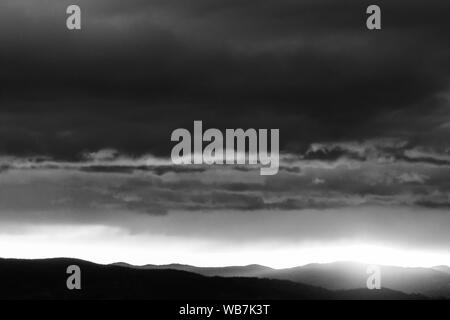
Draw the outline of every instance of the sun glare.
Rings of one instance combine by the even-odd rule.
[[[250,243],[244,244],[238,248],[229,246],[225,243],[203,239],[194,239],[126,233],[122,229],[100,226],[48,226],[34,228],[20,234],[0,234],[0,253],[1,257],[18,258],[35,258],[68,257],[80,258],[99,263],[109,263],[121,261],[139,265],[146,264],[159,264],[178,263],[202,266],[214,266],[260,264],[275,268],[283,268],[304,265],[310,263],[324,263],[338,261],[351,261],[372,264],[412,267],[428,267],[436,265],[450,265],[450,254],[446,252],[438,252],[423,250],[405,249],[375,244],[367,244],[355,242],[321,243],[300,243],[296,244],[276,243]]]

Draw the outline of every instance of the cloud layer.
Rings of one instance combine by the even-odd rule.
[[[79,1],[83,16],[83,29],[79,32],[67,32],[64,21],[67,1],[19,1],[4,1],[0,15],[1,33],[4,45],[0,57],[2,72],[0,76],[0,153],[25,155],[43,154],[72,160],[87,151],[112,148],[135,155],[149,153],[165,156],[169,153],[169,134],[178,127],[191,127],[194,120],[203,120],[206,126],[221,128],[281,128],[281,149],[290,152],[307,150],[309,143],[387,137],[403,138],[413,143],[449,147],[443,140],[449,133],[449,46],[447,38],[450,27],[446,14],[447,0],[434,0],[426,2],[398,0],[380,3],[383,13],[383,30],[370,33],[365,27],[365,3],[358,1],[293,1],[287,0],[253,1],[195,0],[188,3],[179,0],[161,1]]]
[[[297,0],[128,0],[76,1],[82,10],[82,31],[70,32],[65,27],[66,7],[73,2],[52,0],[3,0],[0,5],[0,182],[0,243],[9,245],[9,233],[22,234],[24,248],[29,243],[27,235],[41,232],[38,227],[59,229],[61,225],[95,231],[111,227],[132,236],[145,234],[160,238],[138,244],[143,248],[152,241],[163,248],[162,238],[176,239],[173,252],[181,254],[189,240],[203,239],[202,246],[217,242],[234,250],[243,243],[282,242],[279,248],[296,247],[299,243],[380,242],[415,248],[448,250],[450,223],[450,58],[449,0],[394,0],[378,2],[382,10],[382,31],[370,32],[365,27],[367,1]],[[281,163],[277,176],[261,177],[257,166],[174,166],[169,159],[172,130],[180,128],[192,129],[194,120],[202,120],[205,128],[280,128]],[[100,242],[118,238],[108,233]]]

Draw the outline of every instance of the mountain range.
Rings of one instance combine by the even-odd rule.
[[[189,300],[293,300],[333,300],[356,299],[392,299],[396,300],[427,299],[423,294],[409,294],[386,288],[379,290],[371,290],[360,288],[345,290],[332,290],[291,280],[302,274],[295,269],[284,272],[257,265],[238,267],[214,268],[201,268],[179,265],[157,266],[134,266],[122,263],[103,265],[76,259],[63,258],[27,260],[17,259],[0,259],[0,300],[45,299],[114,299]],[[78,265],[81,270],[81,290],[67,290],[66,281],[69,276],[66,272],[69,265]],[[267,278],[252,276],[256,274],[267,274]],[[274,279],[278,271],[280,277],[292,279]],[[314,281],[320,283],[319,278]]]
[[[365,288],[368,276],[367,271],[368,264],[349,262],[333,262],[335,263],[315,264],[283,269],[275,269],[259,265],[220,267],[198,267],[179,264],[132,266],[122,262],[116,265],[142,269],[166,269],[187,271],[210,277],[216,276],[225,277],[250,277],[286,280],[332,290],[349,290]],[[392,266],[379,266],[381,273],[381,287],[410,294],[421,294],[429,297],[450,298],[450,266],[438,266],[430,268],[416,267],[412,268]]]

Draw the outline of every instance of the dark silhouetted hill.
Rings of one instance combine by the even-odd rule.
[[[250,278],[246,277],[208,277],[193,273],[179,270],[133,268],[122,264],[116,265],[100,265],[81,260],[59,258],[55,259],[32,260],[0,259],[0,299],[147,299],[168,300],[177,299],[181,300],[254,299],[274,300],[279,299],[293,300],[298,299],[314,300],[321,299],[420,299],[425,297],[406,294],[389,290],[357,290],[335,292],[320,288],[284,280]],[[65,283],[68,276],[65,271],[69,265],[78,265],[81,269],[82,275],[82,290],[68,290]]]
[[[157,265],[148,264],[143,266],[136,266],[122,262],[112,264],[126,267],[142,269],[162,269],[179,270],[197,273],[206,276],[237,277],[253,277],[264,274],[267,274],[276,270],[269,267],[255,264],[244,266],[237,266],[215,267],[199,267],[181,264],[177,264]]]

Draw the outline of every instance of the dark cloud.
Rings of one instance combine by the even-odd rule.
[[[448,153],[434,153],[423,149],[409,148],[407,142],[398,140],[374,140],[361,143],[349,142],[334,144],[314,144],[304,156],[293,154],[281,154],[281,170],[276,176],[264,177],[259,175],[259,170],[250,166],[169,166],[170,160],[149,155],[137,158],[129,157],[111,149],[85,154],[82,162],[62,162],[41,158],[0,158],[0,166],[6,169],[1,173],[3,182],[0,194],[1,209],[16,211],[76,209],[93,210],[121,210],[154,215],[165,214],[173,210],[195,211],[228,210],[248,211],[269,210],[277,211],[358,207],[367,205],[388,207],[393,206],[440,208],[447,205],[450,193],[450,166],[446,163],[438,163],[422,159],[447,159]],[[323,157],[331,150],[340,149],[339,156]],[[398,156],[399,150],[409,157],[420,161],[408,161]]]
[[[22,245],[27,258],[36,254],[50,256],[53,244],[70,255],[70,248],[80,247],[79,255],[95,251],[95,256],[125,254],[125,259],[155,259],[166,256],[181,263],[190,263],[189,256],[201,256],[200,264],[212,253],[214,264],[248,248],[245,259],[259,259],[256,253],[273,260],[272,248],[282,248],[282,261],[288,255],[308,260],[316,244],[313,257],[320,258],[320,249],[327,244],[356,243],[448,252],[450,187],[450,41],[449,0],[380,0],[375,3],[367,0],[76,0],[1,0],[0,5],[0,215],[1,242],[11,255],[20,255]],[[193,130],[193,120],[203,120],[203,128],[280,128],[280,170],[276,176],[260,176],[258,166],[174,166],[170,159],[171,131],[181,127]],[[65,28],[66,6],[76,3],[82,8],[82,31],[70,32]],[[365,29],[367,5],[378,4],[382,10],[382,30],[373,32]],[[289,254],[291,248],[307,248],[306,254]],[[161,255],[152,247],[162,247]]]
[[[175,166],[146,166],[140,165],[136,166],[116,165],[88,165],[80,168],[81,171],[97,173],[126,173],[130,174],[141,171],[148,172],[152,172],[158,175],[162,175],[169,172],[177,173],[190,172],[203,172],[207,169],[199,167],[195,168]]]
[[[5,1],[0,12],[0,22],[3,45],[0,54],[0,152],[8,154],[43,154],[66,159],[79,158],[84,152],[112,147],[131,154],[168,154],[170,132],[177,127],[191,127],[193,120],[202,119],[208,127],[248,127],[281,128],[282,150],[306,150],[310,142],[387,137],[404,137],[413,143],[436,144],[437,138],[449,133],[438,126],[448,122],[449,57],[450,49],[447,38],[450,27],[446,14],[449,5],[447,0],[417,1],[382,1],[383,31],[371,32],[365,29],[365,9],[369,2],[351,1],[292,1],[288,0],[254,1],[138,1],[78,1],[83,11],[83,30],[69,33],[64,26],[66,1]],[[339,149],[325,156],[340,157]]]

